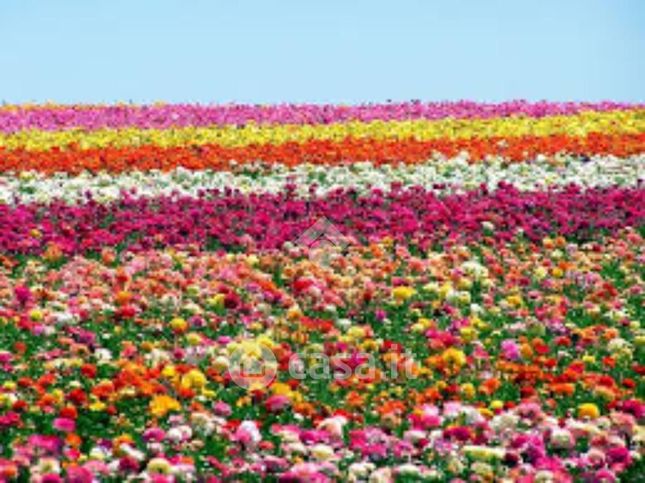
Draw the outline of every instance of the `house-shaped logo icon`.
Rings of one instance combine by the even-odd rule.
[[[310,258],[320,263],[327,264],[330,260],[332,253],[341,251],[346,247],[347,243],[342,234],[334,224],[325,217],[321,217],[295,240],[295,244],[308,249]]]

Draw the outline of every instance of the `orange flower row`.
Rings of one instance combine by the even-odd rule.
[[[122,172],[136,169],[144,171],[155,169],[167,171],[181,166],[188,169],[229,169],[234,161],[239,164],[260,161],[292,166],[304,163],[331,165],[353,162],[370,161],[377,165],[402,162],[409,164],[425,162],[436,153],[451,157],[467,151],[472,161],[479,161],[489,155],[502,156],[510,160],[519,161],[533,158],[539,154],[550,155],[563,152],[578,155],[613,155],[622,157],[645,152],[645,133],[633,134],[614,134],[592,133],[582,137],[562,135],[457,139],[441,139],[422,141],[411,138],[400,140],[383,140],[348,137],[339,142],[326,140],[314,140],[302,143],[292,142],[280,144],[255,144],[242,147],[226,147],[216,144],[198,146],[164,147],[149,145],[134,147],[110,147],[102,149],[83,149],[73,146],[64,150],[53,148],[47,151],[9,150],[0,148],[0,171],[16,171],[35,170],[48,173],[55,172],[77,173],[85,170],[98,171]]]

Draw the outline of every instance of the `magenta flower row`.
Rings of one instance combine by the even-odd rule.
[[[528,238],[537,239],[555,233],[578,239],[590,238],[600,232],[614,232],[628,226],[642,226],[645,221],[645,190],[620,188],[583,190],[575,185],[561,191],[521,192],[509,185],[503,185],[492,193],[482,189],[465,194],[439,197],[422,189],[395,190],[387,193],[376,191],[362,197],[347,189],[309,200],[297,197],[293,192],[245,195],[233,192],[208,192],[199,198],[165,197],[149,199],[125,199],[109,206],[90,201],[73,207],[62,203],[0,206],[0,252],[37,253],[54,243],[66,253],[79,253],[114,246],[135,250],[171,245],[194,244],[208,248],[252,245],[260,249],[277,248],[290,241],[296,241],[323,216],[351,241],[362,243],[387,237],[418,243],[421,248],[430,248],[433,243],[447,239],[465,241],[488,235],[508,240],[522,231]]]

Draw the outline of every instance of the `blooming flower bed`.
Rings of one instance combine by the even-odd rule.
[[[645,331],[642,327],[645,301],[645,106],[613,103],[529,103],[520,101],[491,105],[471,103],[413,103],[354,106],[56,106],[4,106],[0,108],[0,481],[279,481],[283,482],[498,481],[637,481],[645,471]],[[262,373],[251,372],[246,362],[261,363]]]

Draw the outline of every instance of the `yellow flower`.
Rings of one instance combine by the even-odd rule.
[[[493,410],[498,410],[503,408],[504,406],[504,402],[500,400],[493,400],[490,404],[490,408]]]
[[[13,391],[17,388],[17,384],[15,382],[11,381],[6,381],[8,382],[3,383],[2,387],[8,391]]]
[[[471,383],[465,383],[461,385],[461,393],[465,399],[472,399],[475,395],[476,391],[474,385]]]
[[[167,364],[162,371],[162,375],[167,378],[172,378],[176,375],[176,371],[174,366],[171,364]]]
[[[466,341],[471,341],[475,339],[476,335],[476,330],[471,327],[464,327],[460,329],[460,334],[462,338]]]
[[[274,341],[272,340],[270,336],[266,335],[261,335],[257,337],[256,341],[259,346],[264,348],[273,349],[276,345]]]
[[[199,369],[193,369],[188,372],[182,376],[181,382],[181,386],[185,388],[194,389],[202,389],[206,385],[208,381],[206,377]]]
[[[57,404],[61,404],[65,399],[65,394],[63,390],[61,389],[55,389],[51,392],[52,398],[53,396]]]
[[[599,417],[600,413],[599,409],[597,405],[593,403],[584,403],[578,406],[578,417],[583,418],[595,419]]]
[[[200,344],[202,340],[202,338],[200,334],[195,332],[192,332],[186,335],[186,339],[189,345],[194,346],[196,346]]]
[[[457,284],[457,288],[461,290],[469,290],[472,286],[473,285],[471,280],[467,278],[463,277],[461,278],[460,278]]]
[[[523,301],[521,297],[522,296],[515,294],[517,295],[509,295],[506,299],[506,300],[511,306],[515,307],[519,307],[523,305]]]
[[[224,307],[225,295],[220,293],[215,295],[208,299],[207,303],[209,307],[210,308],[214,310],[215,309],[223,308]]]
[[[185,329],[189,326],[186,320],[182,318],[178,317],[176,317],[170,321],[170,326],[173,330],[182,331],[187,330]]]
[[[149,406],[149,410],[152,415],[157,417],[161,417],[165,416],[168,412],[173,411],[179,411],[181,407],[180,403],[175,399],[169,396],[165,395],[159,395],[154,397],[151,401]]]
[[[405,286],[395,287],[392,291],[392,295],[396,302],[399,303],[403,302],[407,300],[416,294],[416,290],[414,288]]]
[[[453,367],[460,368],[465,365],[467,360],[464,352],[458,349],[451,347],[443,352],[442,357],[443,361],[448,365]]]
[[[377,340],[371,339],[366,339],[360,346],[362,351],[369,352],[373,352],[378,351],[380,345]]]
[[[30,311],[30,317],[32,321],[40,321],[42,320],[44,316],[42,311],[38,309],[34,309]]]
[[[347,332],[347,336],[352,339],[356,340],[364,338],[365,334],[365,331],[363,327],[355,326],[353,326],[349,328]]]
[[[94,412],[99,412],[105,410],[106,406],[106,404],[101,401],[97,399],[89,405],[89,409]]]
[[[545,278],[548,273],[547,269],[541,266],[535,269],[533,273],[535,278],[538,280],[541,280]]]
[[[280,382],[276,382],[271,385],[271,391],[272,391],[274,395],[278,395],[291,396],[292,391],[289,385],[285,383]]]
[[[450,293],[454,291],[452,284],[450,282],[446,282],[440,287],[438,295],[442,299],[443,299],[447,298]]]

